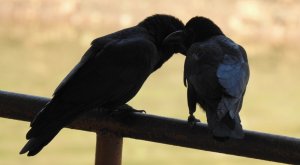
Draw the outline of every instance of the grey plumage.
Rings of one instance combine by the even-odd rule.
[[[196,104],[199,104],[206,113],[208,125],[214,137],[218,139],[227,138],[241,138],[244,136],[239,113],[241,109],[245,92],[249,77],[249,67],[246,53],[242,46],[239,45],[224,35],[220,28],[210,20],[204,17],[193,17],[186,25],[184,30],[175,32],[169,35],[165,40],[165,44],[179,45],[179,52],[180,52],[186,55],[184,70],[184,83],[187,87],[187,94],[189,111],[190,115],[188,120],[191,125],[198,121],[193,115],[196,110]]]
[[[210,38],[212,39],[206,41],[193,44],[189,50],[188,49],[185,65],[185,70],[184,74],[187,82],[188,92],[188,98],[195,101],[189,104],[190,110],[193,114],[196,102],[197,101],[206,112],[207,120],[209,127],[216,138],[217,137],[224,137],[243,138],[243,132],[239,114],[241,108],[246,87],[249,77],[249,70],[246,55],[242,47],[236,44],[228,38],[222,35]]]

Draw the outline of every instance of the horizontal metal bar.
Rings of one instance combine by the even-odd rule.
[[[225,142],[219,142],[214,140],[205,124],[197,124],[194,128],[189,127],[186,121],[145,114],[135,113],[134,114],[121,117],[117,115],[108,117],[96,110],[91,110],[81,116],[68,126],[68,128],[77,129],[87,131],[98,132],[102,130],[106,130],[115,133],[120,136],[179,146],[235,155],[278,162],[294,164],[300,164],[300,139],[251,131],[245,131],[245,137],[240,140],[231,139]],[[49,100],[48,98],[39,97],[8,92],[0,91],[0,116],[7,118],[27,121],[31,121],[33,117]]]

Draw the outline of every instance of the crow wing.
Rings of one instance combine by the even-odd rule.
[[[132,98],[138,91],[141,87],[143,83],[152,71],[154,63],[157,57],[156,47],[149,41],[141,39],[126,39],[112,41],[106,44],[102,49],[94,45],[88,50],[79,63],[62,82],[55,91],[53,99],[39,112],[31,123],[31,128],[25,137],[29,140],[19,153],[22,154],[29,151],[28,156],[35,155],[46,145],[51,141],[64,126],[68,124],[84,111],[96,106],[101,106],[116,107],[124,104]]]
[[[129,39],[125,40],[119,40],[110,42],[102,49],[98,50],[92,46],[91,50],[86,53],[88,53],[67,77],[59,86],[55,91],[54,96],[64,95],[66,100],[72,102],[88,102],[95,101],[105,103],[104,100],[108,101],[115,97],[121,97],[127,93],[129,89],[131,89],[141,85],[151,72],[154,58],[156,54],[156,48],[151,42],[141,39]]]
[[[125,39],[123,40],[115,40],[108,43],[101,49],[94,45],[89,49],[80,62],[61,83],[56,90],[50,106],[47,109],[47,106],[37,115],[31,124],[32,128],[32,132],[39,132],[39,130],[48,130],[44,128],[51,127],[52,122],[53,123],[66,122],[70,117],[74,118],[75,114],[81,113],[84,110],[96,106],[110,106],[112,107],[122,105],[131,99],[138,91],[151,72],[153,65],[153,58],[156,54],[156,48],[151,42],[141,39]],[[67,104],[74,108],[60,109],[62,108],[54,108]],[[35,133],[31,133],[33,137]],[[64,107],[71,107],[69,106],[61,106]],[[26,137],[30,138],[31,136]]]
[[[224,91],[224,95],[221,100],[218,109],[218,114],[219,118],[223,117],[229,110],[230,118],[235,118],[240,110],[242,104],[243,98],[249,78],[249,66],[248,66],[246,54],[243,48],[239,46],[235,47],[237,48],[231,51],[227,51],[227,54],[225,54],[222,63],[218,67],[217,71],[217,75],[219,84],[223,87]]]
[[[218,67],[217,71],[217,75],[219,82],[225,90],[225,92],[229,95],[233,97],[240,97],[244,92],[246,88],[248,82],[249,76],[249,69],[248,64],[245,58],[240,53],[238,56],[234,55],[225,54],[222,62]]]

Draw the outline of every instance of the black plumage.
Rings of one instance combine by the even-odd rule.
[[[165,42],[174,45],[181,45],[177,47],[183,47],[179,51],[186,54],[186,58],[184,68],[184,83],[187,87],[188,106],[190,115],[188,119],[191,125],[198,121],[193,115],[196,110],[196,104],[198,103],[206,113],[208,125],[216,139],[237,138],[241,138],[244,136],[239,113],[242,106],[243,98],[249,78],[249,67],[246,53],[243,47],[239,45],[224,35],[220,28],[209,19],[202,17],[193,17],[186,25],[184,31],[179,31],[174,33],[167,37]]]
[[[22,154],[28,152],[28,156],[32,156],[36,154],[55,137],[60,130],[81,114],[93,108],[98,107],[110,109],[115,109],[123,105],[134,97],[150,74],[162,66],[162,64],[170,58],[174,52],[171,47],[163,47],[162,44],[164,38],[171,33],[184,28],[183,23],[176,18],[168,15],[157,15],[159,14],[148,17],[136,26],[119,31],[96,39],[92,43],[90,47],[79,62],[60,84],[55,91],[52,99],[35,117],[31,124],[31,128],[25,137],[29,140],[20,152]]]

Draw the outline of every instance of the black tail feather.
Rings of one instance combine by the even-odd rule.
[[[35,155],[42,150],[42,148],[48,144],[58,133],[62,128],[68,124],[73,120],[81,113],[81,109],[80,106],[72,105],[60,102],[56,100],[51,100],[36,116],[32,122],[31,124],[31,128],[26,135],[26,139],[28,139],[29,140],[20,152],[20,154],[24,154],[24,153],[28,152],[28,156],[32,156]]]
[[[20,154],[24,154],[24,153],[28,152],[27,156],[33,156],[40,152],[43,148],[45,146],[57,135],[60,129],[54,132],[50,132],[52,133],[43,136],[29,139],[29,140],[22,149],[21,148]]]
[[[228,112],[220,121],[218,118],[216,113],[205,112],[207,113],[207,119],[209,128],[210,128],[215,139],[219,141],[225,141],[224,139],[234,138],[235,139],[241,139],[245,136],[244,135],[243,129],[238,116],[235,116],[235,118],[231,118]]]

